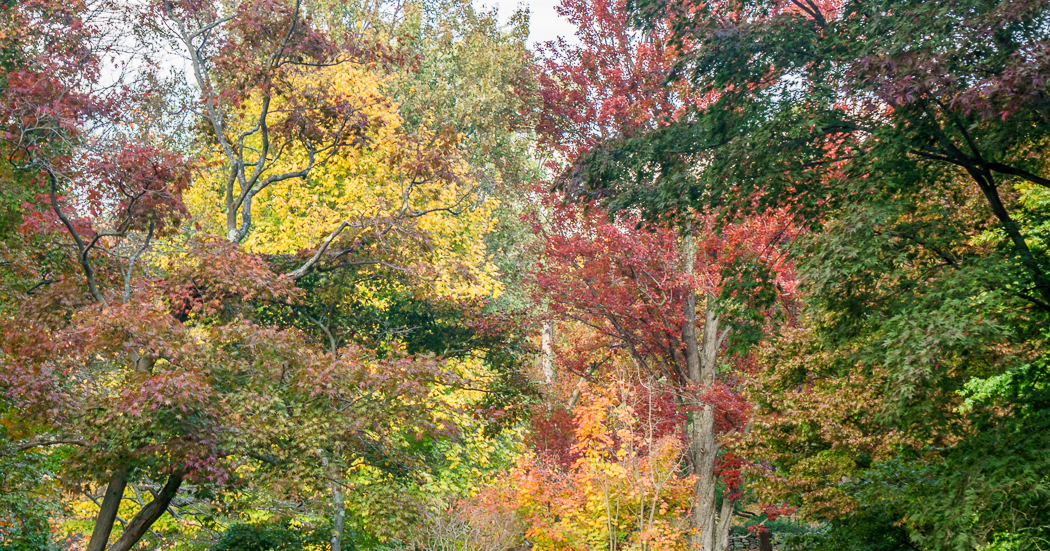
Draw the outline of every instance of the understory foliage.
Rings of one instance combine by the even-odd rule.
[[[525,534],[537,549],[677,549],[686,548],[692,479],[682,475],[685,458],[685,439],[680,418],[676,418],[674,390],[635,370],[621,368],[594,387],[587,384],[570,424],[572,430],[569,463],[549,452],[530,455],[520,460],[512,474],[513,483],[520,489],[514,497],[514,505],[526,526]]]
[[[777,535],[778,548],[804,550],[1024,551],[1050,548],[1050,91],[1050,2],[1043,0],[562,0],[556,11],[576,28],[572,37],[531,43],[529,10],[502,13],[467,0],[24,0],[0,7],[0,549],[321,551],[728,550],[732,534]]]

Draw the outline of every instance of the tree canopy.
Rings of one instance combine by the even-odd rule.
[[[1050,546],[1050,113],[1050,4],[1043,0],[562,0],[556,11],[577,29],[572,37],[530,43],[530,29],[544,24],[524,6],[509,14],[464,0],[74,0],[0,3],[0,439],[0,550],[487,550],[821,550],[1024,551]]]

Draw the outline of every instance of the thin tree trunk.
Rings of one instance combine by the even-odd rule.
[[[682,336],[685,347],[687,372],[690,382],[697,382],[700,378],[700,362],[695,323],[696,319],[696,293],[695,288],[691,283],[685,291],[683,317]],[[691,226],[682,241],[683,273],[690,278],[695,274],[695,257],[696,253],[695,240]]]
[[[550,320],[542,322],[541,337],[541,369],[545,384],[550,385],[554,382],[553,334],[553,324]]]
[[[164,486],[151,502],[144,507],[128,524],[122,536],[110,547],[108,551],[129,551],[145,534],[156,520],[162,516],[176,495],[183,480],[183,474],[180,468],[171,474],[168,478]]]
[[[344,535],[345,513],[345,506],[344,497],[340,483],[340,479],[334,476],[330,478],[333,498],[333,525],[331,541],[331,551],[341,551],[341,545]],[[338,472],[334,468],[332,472]]]
[[[729,533],[733,516],[735,501],[723,495],[723,502],[719,516],[717,547],[717,551],[727,551],[729,548]]]
[[[567,408],[571,413],[582,394],[582,389],[586,381],[586,377],[596,372],[601,365],[602,362],[597,361],[590,364],[585,375],[581,375],[567,404]]]
[[[345,502],[341,484],[342,480],[342,471],[338,467],[338,459],[341,455],[341,446],[338,442],[333,447],[331,461],[324,451],[320,451],[320,458],[331,488],[333,509],[333,525],[330,539],[331,551],[340,551],[344,535],[345,519]]]
[[[108,484],[86,551],[103,551],[107,545],[127,483],[127,471],[124,467],[114,472]]]
[[[1031,274],[1037,292],[1045,304],[1050,304],[1050,281],[1042,266],[1036,259],[1020,230],[1020,226],[1010,215],[1003,203],[993,176],[989,170],[968,166],[967,171],[977,183],[992,211],[999,221],[1003,229],[1012,242],[1017,253],[1021,258],[1021,262]]]

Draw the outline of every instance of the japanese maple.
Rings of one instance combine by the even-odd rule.
[[[652,18],[646,28],[636,28],[625,2],[578,2],[563,3],[562,13],[578,27],[579,44],[555,43],[547,45],[541,80],[545,109],[538,127],[544,144],[569,164],[558,168],[557,187],[567,192],[563,199],[580,202],[580,208],[551,203],[539,229],[545,235],[547,264],[536,279],[556,314],[585,323],[627,352],[640,367],[670,379],[681,390],[679,406],[692,413],[689,421],[690,467],[696,476],[693,517],[695,545],[715,549],[716,463],[720,448],[716,442],[717,408],[730,406],[729,416],[738,420],[742,400],[715,400],[733,387],[716,383],[717,366],[742,351],[768,328],[765,321],[776,298],[790,295],[793,286],[790,263],[784,261],[782,246],[794,233],[789,216],[773,210],[728,226],[720,223],[718,210],[700,216],[687,210],[672,217],[683,186],[703,172],[703,155],[668,155],[627,177],[650,199],[661,203],[662,209],[624,207],[620,198],[581,188],[577,166],[606,150],[608,144],[661,132],[695,107],[708,105],[720,96],[718,90],[696,90],[670,79],[686,43],[673,41],[673,19]],[[726,544],[733,500],[726,500],[722,516],[722,546]],[[604,159],[586,164],[588,170],[601,171]]]

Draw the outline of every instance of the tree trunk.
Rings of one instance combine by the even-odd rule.
[[[716,507],[717,481],[715,474],[715,462],[718,450],[715,431],[715,411],[712,405],[697,401],[694,415],[691,448],[693,455],[694,474],[698,476],[694,492],[694,514],[696,526],[700,531],[698,548],[708,551],[715,551],[716,536],[715,511]],[[718,332],[719,319],[714,313],[709,300],[706,308],[703,339],[703,346],[700,351],[697,375],[691,382],[698,387],[698,392],[713,384],[717,360]]]
[[[717,551],[727,551],[729,548],[729,533],[734,511],[735,500],[723,496],[723,502],[719,516],[717,546]]]
[[[685,291],[684,301],[682,335],[686,356],[687,372],[690,382],[697,382],[700,378],[700,362],[695,323],[696,319],[696,293],[695,288],[691,283]],[[691,226],[682,241],[683,273],[691,278],[695,273],[695,239]]]
[[[1050,280],[1042,267],[1033,254],[1021,231],[1019,225],[1010,215],[1003,203],[992,173],[988,169],[967,168],[968,172],[978,185],[984,195],[991,210],[1000,222],[1001,226],[1014,245],[1015,250],[1021,258],[1021,263],[1030,273],[1038,293],[1044,302],[1050,303]]]
[[[85,551],[102,551],[106,549],[126,486],[128,472],[125,467],[115,472],[108,485],[91,537]],[[156,357],[140,354],[137,350],[132,350],[129,359],[134,370],[139,372],[148,373],[156,363]],[[126,528],[125,532],[114,546],[115,548],[123,541],[142,512],[139,513]],[[143,535],[152,523],[154,518],[143,528]],[[141,538],[141,534],[130,543],[129,548]],[[181,485],[181,474],[178,481]],[[168,507],[166,502],[164,508]]]
[[[542,323],[541,342],[541,369],[545,384],[550,385],[554,382],[553,338],[553,325],[551,321],[545,321]]]
[[[714,472],[715,459],[717,452],[713,407],[693,399],[692,427],[689,432],[691,461],[697,480],[694,490],[694,499],[692,516],[694,532],[693,549],[715,550],[716,536],[715,514],[717,482]],[[702,348],[698,342],[696,334],[696,289],[691,283],[685,293],[684,302],[682,336],[684,342],[689,383],[699,391],[713,383],[715,374],[718,349],[718,318],[714,313],[712,296],[707,299]],[[695,273],[696,246],[693,227],[689,227],[682,241],[683,273],[691,278]]]
[[[772,533],[768,530],[763,530],[759,532],[759,551],[772,551],[773,548],[772,543]]]
[[[331,542],[331,551],[341,551],[341,545],[344,533],[345,515],[345,505],[343,492],[339,481],[336,477],[332,477],[331,483],[333,499],[333,524]]]
[[[585,375],[581,375],[567,404],[567,408],[571,413],[582,394],[582,389],[586,381],[586,377],[596,372],[600,367],[602,362],[591,362]]]
[[[114,472],[108,484],[86,551],[103,551],[107,545],[127,483],[127,470],[122,468]]]
[[[687,433],[689,440],[690,464],[697,479],[694,491],[691,520],[693,529],[692,549],[704,549],[704,536],[710,531],[702,512],[703,492],[700,481],[703,476],[698,453],[702,420],[702,412],[695,398],[688,404],[693,407],[690,426]],[[685,291],[684,299],[682,335],[685,351],[688,382],[693,385],[699,384],[701,378],[698,345],[696,335],[696,294],[695,287],[690,280]],[[695,238],[691,225],[682,241],[683,274],[691,278],[695,273]]]
[[[329,460],[327,452],[320,450],[320,458],[330,485],[332,494],[333,516],[333,522],[330,540],[331,551],[340,551],[344,535],[345,519],[345,501],[341,483],[343,478],[342,471],[338,466],[341,455],[341,444],[335,443]]]
[[[151,502],[144,507],[128,524],[122,536],[110,547],[108,551],[129,551],[145,534],[156,520],[162,516],[177,493],[183,479],[183,474],[181,468],[169,476],[164,486]]]

